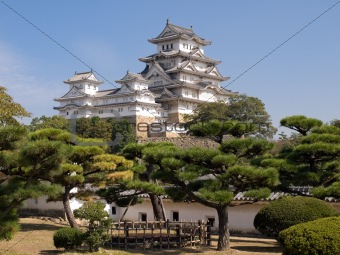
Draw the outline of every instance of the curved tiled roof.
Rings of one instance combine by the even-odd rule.
[[[92,70],[88,72],[76,73],[74,73],[76,74],[67,80],[63,82],[69,84],[70,84],[83,81],[90,81],[94,83],[101,84],[104,82],[99,81],[94,75],[92,71]],[[95,79],[89,79],[93,74],[94,78]]]
[[[195,34],[192,28],[185,28],[177,25],[171,24],[167,22],[166,26],[160,34],[155,38],[149,39],[148,41],[152,43],[157,43],[163,41],[170,40],[178,38],[183,38],[191,40],[194,40],[204,45],[210,45],[212,41],[208,41],[203,38],[202,38]]]
[[[253,198],[244,196],[245,192],[239,192],[234,196],[233,200],[234,202],[243,201],[250,201],[248,202],[257,201],[261,201],[265,202],[266,201],[268,202],[280,199],[281,198],[287,196],[295,196],[299,195],[299,194],[292,192],[293,193],[283,192],[272,192],[267,198],[263,199],[257,200]],[[307,194],[305,195],[310,195],[309,190],[313,187],[291,187],[292,191],[294,190],[298,190],[303,192],[308,190]],[[331,197],[327,197],[323,199],[328,202],[339,203],[340,203],[340,199],[338,198]],[[135,191],[133,190],[129,190],[121,193],[122,196],[127,196],[134,195]],[[140,194],[138,194],[139,197],[144,198],[149,198],[148,194],[144,193]],[[171,199],[169,196],[165,195],[161,197],[164,198]]]

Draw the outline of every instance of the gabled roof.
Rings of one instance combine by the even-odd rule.
[[[192,64],[191,60],[187,60],[185,61],[184,61],[178,65],[172,68],[165,71],[167,73],[185,72],[187,73],[205,77],[214,79],[222,81],[228,80],[230,78],[228,77],[224,77],[220,74],[215,66],[210,67],[206,69],[207,70],[203,72],[196,69],[194,64]],[[211,73],[214,71],[215,71],[215,73]]]
[[[163,91],[162,89],[161,93],[157,94],[157,98],[171,98],[178,97],[174,95],[170,90],[165,87],[163,87]]]
[[[171,24],[167,21],[166,25],[162,32],[155,38],[149,39],[148,41],[152,43],[159,43],[159,42],[171,40],[181,38],[189,40],[193,40],[203,45],[210,45],[212,41],[208,41],[203,38],[200,37],[195,34],[192,28],[187,28],[181,27],[177,25]]]
[[[57,101],[59,99],[65,99],[79,97],[83,97],[89,95],[87,94],[73,86],[66,94],[61,97],[62,98],[54,99]]]
[[[124,84],[128,82],[135,81],[140,81],[146,83],[150,82],[144,78],[141,74],[133,73],[128,71],[126,75],[120,80],[116,80],[116,82],[120,84]]]
[[[81,82],[88,81],[92,83],[98,84],[98,85],[103,83],[103,82],[98,80],[93,73],[92,70],[88,72],[78,73],[76,72],[74,76],[63,82],[67,84],[72,84]]]
[[[159,75],[167,81],[172,84],[174,83],[174,79],[173,81],[169,76],[163,69],[159,64],[158,62],[154,62],[152,66],[148,68],[150,69],[148,71],[144,76],[145,79],[149,79],[155,73]]]

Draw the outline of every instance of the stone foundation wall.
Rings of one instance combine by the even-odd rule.
[[[137,138],[145,138],[149,137],[149,126],[150,124],[156,122],[155,117],[139,116],[137,114],[135,121],[134,121],[136,133],[135,134]],[[143,124],[143,123],[147,123],[148,124]]]

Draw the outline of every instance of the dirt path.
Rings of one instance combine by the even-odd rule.
[[[21,221],[21,231],[15,235],[14,239],[10,241],[0,241],[0,255],[16,255],[49,254],[61,254],[65,255],[78,254],[78,253],[71,252],[64,253],[62,249],[57,250],[53,244],[53,233],[63,226],[52,222],[38,219],[28,218],[23,218]],[[132,254],[135,255],[152,254],[167,255],[192,254],[215,255],[220,254],[227,255],[231,254],[244,255],[281,255],[281,249],[274,239],[238,237],[232,236],[231,239],[231,249],[227,252],[218,252],[212,249],[207,248],[201,249],[170,250],[170,251],[163,250],[143,251],[132,250],[127,252],[114,250],[104,250],[94,254],[128,255]]]

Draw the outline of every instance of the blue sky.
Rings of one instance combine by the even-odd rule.
[[[54,0],[48,1],[0,0],[0,84],[8,88],[11,95],[36,117],[42,115],[51,116],[58,113],[51,108],[57,105],[52,99],[61,96],[67,92],[67,86],[62,82],[73,75],[75,71],[89,71],[88,67],[82,63],[18,15],[24,17],[77,57],[112,83],[125,75],[126,71],[141,72],[145,65],[137,59],[155,53],[155,45],[148,43],[147,39],[155,37],[162,31],[168,17],[171,23],[186,27],[192,25],[196,34],[213,42],[205,49],[206,56],[223,61],[218,67],[222,75],[231,77],[231,81],[237,77],[338,1],[332,0],[288,0],[284,1],[262,0],[227,0],[223,1],[185,0],[160,1],[152,0],[97,1],[91,0]],[[259,98],[264,102],[275,126],[279,127],[279,120],[286,116],[300,114],[321,119],[326,122],[335,119],[340,119],[340,3],[325,14],[265,59],[228,86],[228,89]],[[101,89],[109,89],[113,87],[106,81]],[[14,9],[18,14],[11,10],[5,4]]]

